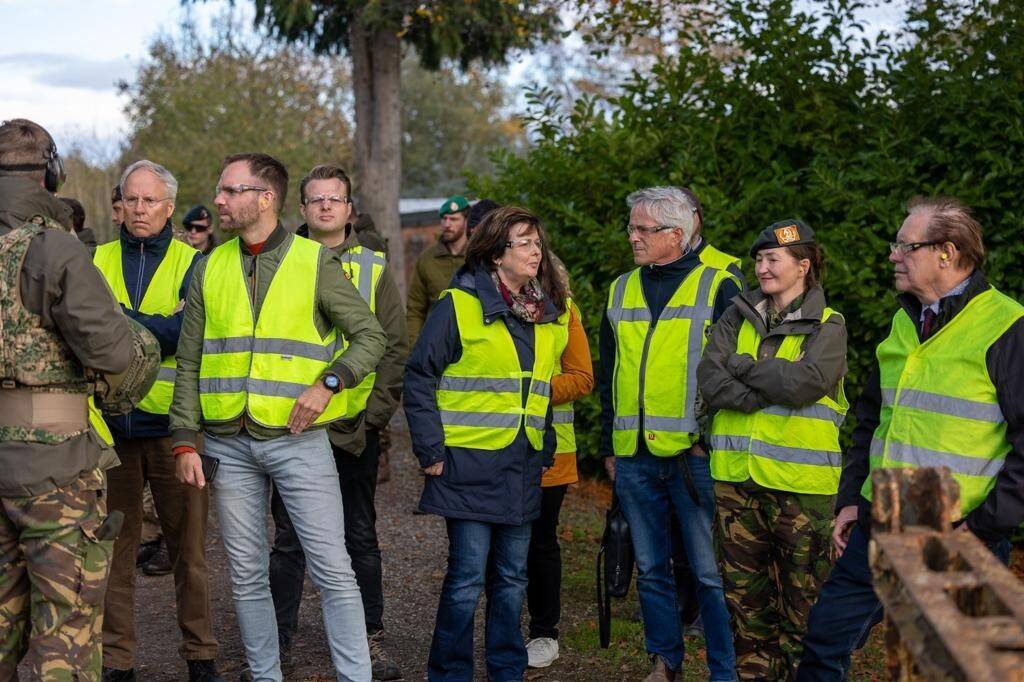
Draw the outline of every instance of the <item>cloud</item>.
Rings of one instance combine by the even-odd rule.
[[[62,88],[74,88],[108,92],[113,90],[118,80],[131,78],[133,71],[132,65],[127,58],[99,60],[70,55],[36,52],[23,52],[0,56],[0,68],[20,69],[31,74],[31,80],[40,86]]]

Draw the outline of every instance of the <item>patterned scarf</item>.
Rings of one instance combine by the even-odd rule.
[[[545,307],[545,297],[537,278],[531,278],[519,293],[511,291],[501,280],[496,271],[491,271],[491,278],[513,315],[527,323],[538,323],[543,316]]]

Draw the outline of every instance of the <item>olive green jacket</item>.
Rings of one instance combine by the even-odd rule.
[[[397,408],[401,395],[405,361],[409,351],[406,328],[405,312],[400,293],[391,273],[390,266],[386,265],[383,270],[375,292],[376,308],[375,313],[376,319],[387,335],[387,348],[376,368],[376,379],[365,410],[354,420],[342,420],[331,424],[328,433],[333,446],[350,454],[360,455],[365,447],[365,436],[364,427],[379,430],[386,426]],[[352,248],[362,245],[365,234],[351,228],[344,242],[332,249],[339,257]]]
[[[387,338],[377,321],[354,287],[345,279],[341,263],[337,255],[327,249],[322,249],[316,276],[316,327],[324,337],[333,326],[348,339],[350,345],[329,369],[341,378],[343,386],[355,386],[376,366],[385,351]],[[204,276],[208,259],[204,258],[196,264],[187,299],[177,353],[177,370],[173,400],[169,414],[173,445],[196,445],[200,429],[219,436],[236,435],[243,429],[255,439],[268,439],[287,434],[288,430],[263,427],[241,417],[229,422],[206,423],[202,419],[199,397],[199,373],[205,329]],[[279,224],[256,257],[251,254],[245,244],[241,244],[241,266],[244,273],[254,273],[254,295],[250,289],[248,302],[257,318],[272,280],[292,240],[301,238],[290,233]]]
[[[799,407],[812,403],[826,395],[836,398],[838,383],[846,373],[847,333],[843,316],[834,313],[825,323],[821,321],[826,305],[824,293],[819,286],[808,289],[800,308],[786,315],[781,323],[769,332],[766,322],[767,298],[759,289],[745,292],[733,298],[733,304],[713,327],[697,372],[700,393],[711,409],[729,409],[750,413],[772,405]],[[738,334],[744,320],[749,321],[762,339],[757,359],[736,352]],[[794,362],[774,357],[787,335],[806,335],[799,360]]]
[[[442,291],[448,288],[453,275],[465,262],[465,253],[453,254],[439,241],[421,253],[417,260],[414,273],[408,287],[407,308],[406,315],[410,346],[414,344],[422,328],[428,313]]]

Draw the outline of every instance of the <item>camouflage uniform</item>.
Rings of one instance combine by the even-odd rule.
[[[14,679],[19,661],[24,657],[25,669],[31,680],[100,680],[101,667],[100,636],[102,628],[102,606],[113,543],[114,530],[102,525],[106,515],[103,475],[97,468],[66,487],[33,497],[0,498],[0,562],[4,567],[0,580],[0,681]]]
[[[87,471],[68,484],[36,495],[0,497],[0,658],[0,680],[15,679],[18,663],[23,657],[32,680],[99,680],[101,668],[99,641],[102,602],[115,529],[105,524],[104,477],[99,468]],[[88,431],[86,400],[91,389],[83,368],[59,334],[42,326],[38,317],[23,306],[18,285],[30,241],[44,229],[64,229],[49,218],[37,216],[23,226],[0,236],[0,371],[3,377],[3,390],[23,392],[9,394],[20,404],[21,397],[32,404],[26,414],[5,414],[0,430],[0,441],[57,445]],[[81,396],[81,416],[73,417],[74,407],[57,416],[35,412],[36,397],[47,394],[70,395],[70,405]]]
[[[834,496],[805,494],[769,489],[748,480],[742,483],[715,482],[717,508],[716,541],[721,563],[726,602],[731,615],[738,674],[741,679],[787,680],[794,677],[802,649],[801,642],[810,610],[830,569],[830,540]]]

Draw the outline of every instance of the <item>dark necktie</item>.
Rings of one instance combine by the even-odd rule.
[[[922,340],[926,340],[930,337],[937,314],[930,307],[923,310],[922,331]]]

